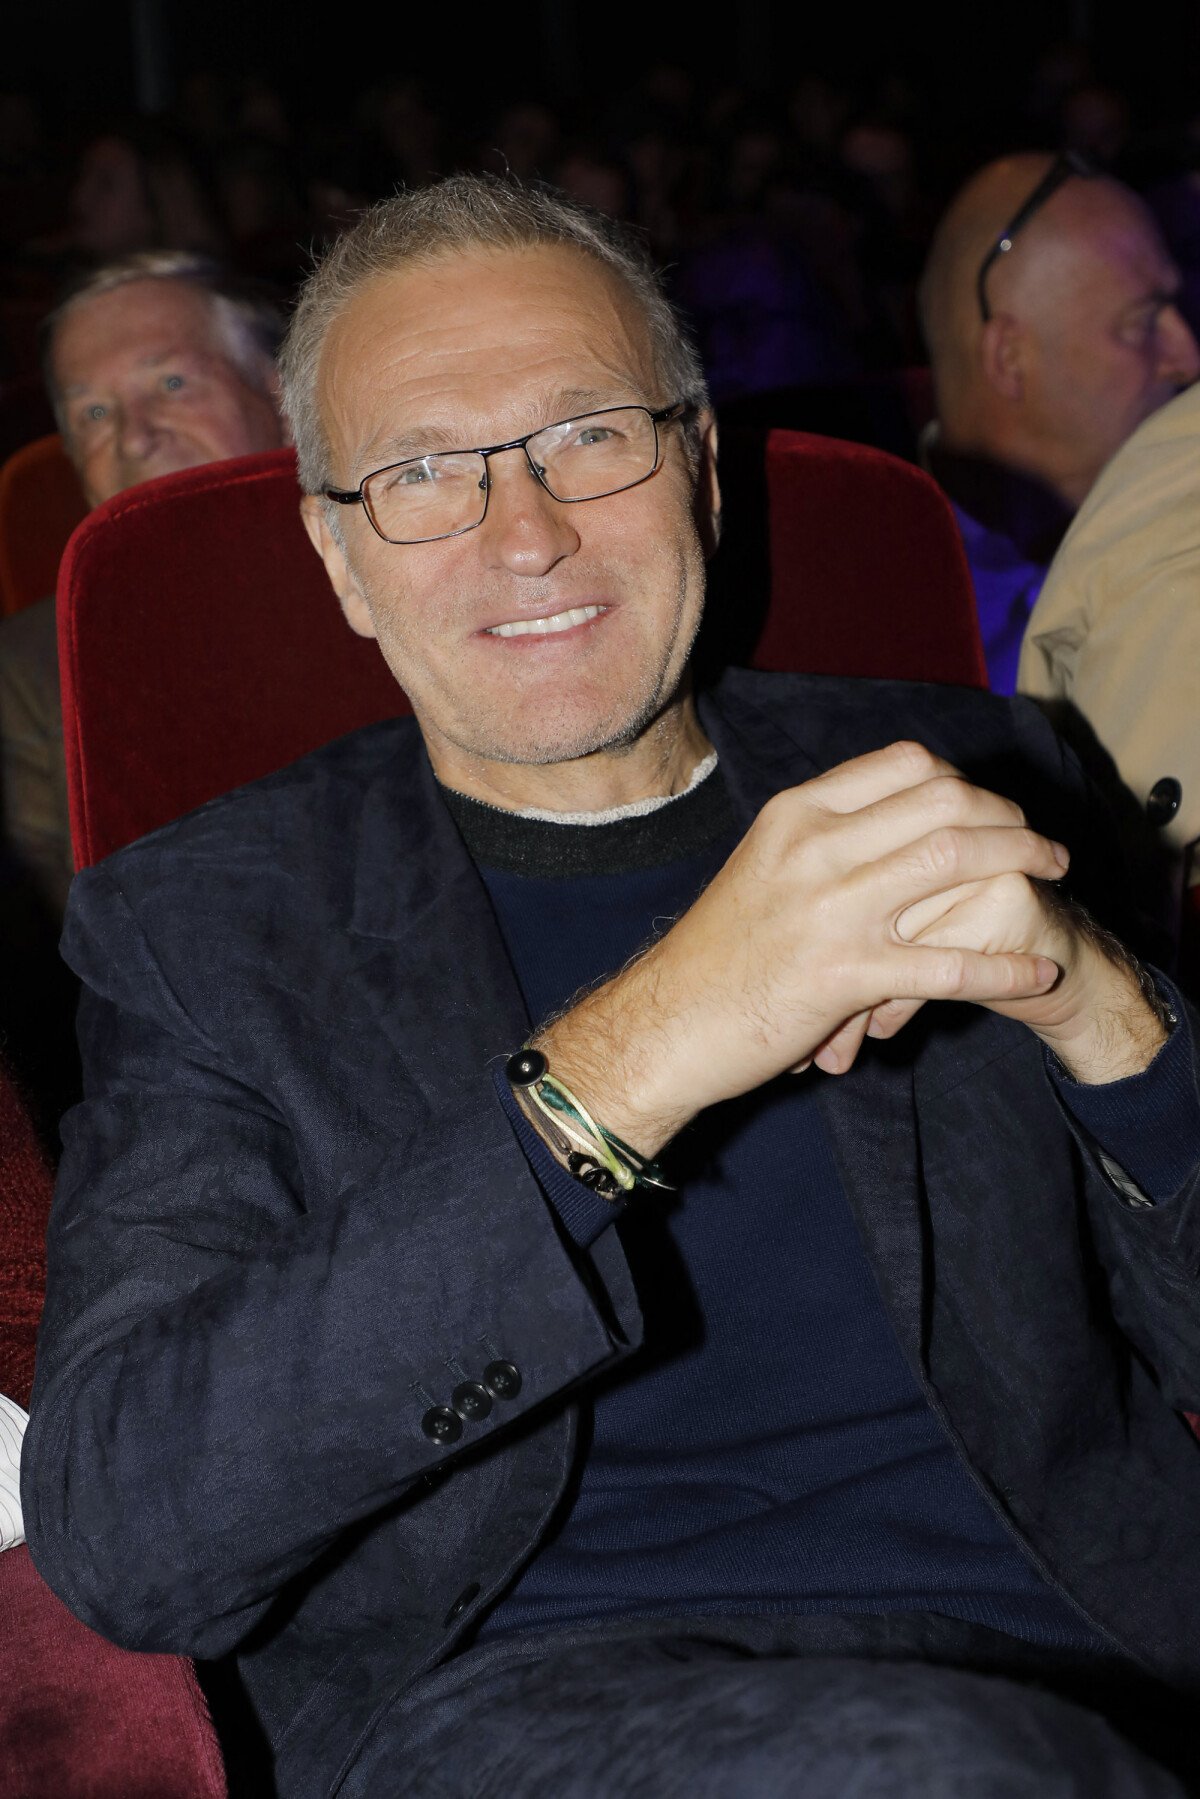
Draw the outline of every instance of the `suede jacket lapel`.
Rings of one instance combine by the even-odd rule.
[[[369,1002],[411,1081],[432,1109],[438,1109],[461,1082],[521,1043],[529,1028],[526,1010],[484,887],[441,797],[421,740],[413,728],[390,763],[379,772],[365,796],[354,873],[350,932],[368,942],[360,969]]]

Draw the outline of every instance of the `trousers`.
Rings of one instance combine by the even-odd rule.
[[[1083,1655],[1043,1658],[996,1632],[938,1617],[646,1620],[497,1639],[466,1650],[416,1683],[382,1718],[339,1790],[339,1799],[726,1799],[1071,1799],[1178,1799],[1200,1788],[1159,1761],[1153,1750],[1160,1727],[1169,1746],[1172,1699],[1128,1667],[1091,1664]],[[1105,1700],[1137,1722],[1140,1745],[1086,1699]]]

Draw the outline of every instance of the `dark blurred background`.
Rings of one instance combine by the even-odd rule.
[[[92,263],[150,245],[207,247],[288,294],[316,248],[358,207],[393,188],[455,169],[480,167],[545,177],[646,230],[696,328],[718,398],[733,403],[778,389],[839,388],[922,363],[913,292],[933,221],[961,178],[1005,148],[1078,146],[1140,188],[1158,211],[1187,279],[1192,322],[1200,324],[1200,6],[1165,0],[1134,9],[1111,0],[1046,0],[987,8],[794,7],[744,0],[725,11],[624,1],[534,0],[519,11],[491,7],[128,0],[84,13],[30,5],[7,17],[0,91],[0,382],[10,390],[32,380],[37,319],[62,281]]]

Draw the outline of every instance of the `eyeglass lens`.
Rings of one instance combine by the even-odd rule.
[[[603,497],[643,481],[655,470],[658,434],[647,409],[633,407],[603,411],[549,426],[528,439],[525,454],[545,488],[559,501],[579,501]],[[484,452],[471,451],[434,454],[405,462],[371,476],[363,487],[363,497],[376,531],[392,542],[418,542],[460,533],[481,523],[486,507],[488,477]]]

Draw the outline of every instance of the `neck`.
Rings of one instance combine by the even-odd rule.
[[[426,732],[426,745],[437,780],[451,789],[505,810],[539,809],[552,812],[577,813],[610,810],[639,800],[672,796],[685,790],[695,767],[711,749],[698,718],[691,692],[681,695],[632,742],[599,750],[563,762],[540,765],[489,761],[475,758],[446,741],[437,742]]]

